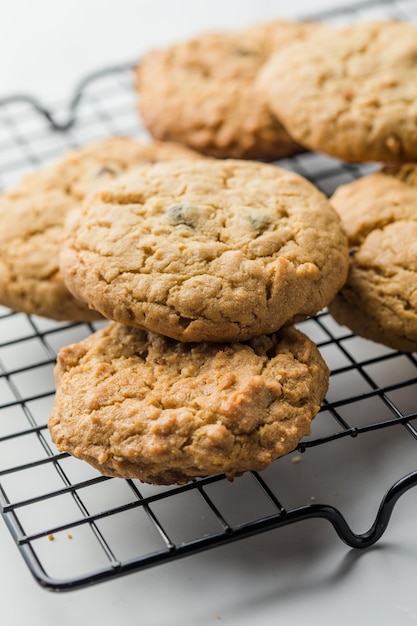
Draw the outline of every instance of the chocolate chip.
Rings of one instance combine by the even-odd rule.
[[[114,169],[108,166],[103,166],[97,171],[96,175],[97,177],[101,177],[107,175],[113,176],[113,177],[117,175],[117,171]]]
[[[259,234],[267,230],[271,223],[270,217],[262,214],[256,215],[251,214],[249,218],[250,223],[257,232]]]
[[[252,56],[256,56],[258,55],[258,51],[248,48],[240,47],[235,50],[236,55],[244,57]]]
[[[177,225],[184,225],[194,229],[193,217],[195,219],[196,208],[193,204],[189,203],[182,203],[171,206],[167,211],[167,215],[170,221]]]

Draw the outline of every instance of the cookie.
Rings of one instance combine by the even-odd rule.
[[[69,293],[61,279],[59,268],[59,248],[63,225],[69,211],[77,205],[87,193],[132,168],[145,163],[168,159],[183,158],[202,158],[197,154],[180,145],[158,143],[146,145],[129,138],[115,137],[75,150],[61,161],[48,168],[25,177],[18,185],[0,196],[0,304],[15,310],[59,320],[88,321],[100,317],[96,311],[90,310],[86,304],[78,301]]]
[[[318,411],[328,387],[329,372],[316,346],[298,330],[291,328],[244,343],[218,344],[177,342],[153,333],[111,322],[107,327],[98,331],[80,343],[64,347],[59,354],[55,371],[57,390],[49,424],[52,439],[58,448],[88,462],[105,475],[137,479],[154,484],[185,483],[195,478],[224,473],[231,479],[249,470],[261,470],[277,458],[293,450],[302,437],[309,434],[311,421]]]
[[[127,175],[109,187],[89,196],[69,220],[61,252],[60,266],[64,280],[75,297],[87,302],[105,317],[132,326],[142,327],[182,341],[236,341],[274,332],[283,325],[316,313],[330,301],[345,281],[348,265],[347,241],[338,216],[325,196],[301,176],[273,165],[243,160],[208,159],[154,164]]]
[[[417,24],[392,21],[360,23],[313,32],[305,42],[298,42],[274,54],[261,70],[257,83],[271,110],[284,125],[295,140],[306,147],[348,161],[378,161],[396,163],[417,159]]]
[[[345,325],[358,335],[386,345],[392,348],[409,352],[417,350],[417,164],[405,164],[401,166],[392,166],[341,187],[336,191],[331,200],[341,217],[348,235],[351,249],[350,266],[347,282],[329,307],[329,311],[340,324]]]
[[[150,51],[143,59],[137,69],[137,87],[139,94],[139,110],[145,125],[155,139],[179,141],[202,153],[219,158],[227,158],[274,160],[297,153],[300,149],[283,127],[270,113],[264,103],[263,98],[254,85],[255,77],[273,50],[283,48],[290,42],[306,37],[317,25],[310,23],[277,21],[250,27],[239,32],[208,32],[187,41],[176,43],[165,49]]]

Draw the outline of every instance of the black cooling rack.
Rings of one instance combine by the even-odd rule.
[[[54,393],[53,369],[57,353],[63,345],[83,339],[101,324],[64,324],[0,308],[0,512],[36,581],[49,590],[71,590],[160,564],[279,527],[313,518],[326,519],[346,545],[362,549],[378,541],[385,531],[398,498],[417,483],[417,438],[416,421],[417,361],[415,355],[399,353],[357,337],[335,323],[325,311],[298,326],[316,342],[331,369],[330,386],[325,402],[313,423],[312,433],[294,453],[278,460],[262,473],[248,473],[231,483],[221,475],[196,481],[182,487],[153,487],[134,480],[109,479],[102,476],[86,464],[56,450],[49,437],[47,424]],[[105,68],[81,82],[70,104],[45,109],[42,104],[27,96],[14,96],[0,100],[0,188],[6,188],[17,182],[23,174],[54,161],[70,149],[117,133],[148,140],[136,111],[131,69],[134,63],[112,68]],[[345,164],[319,154],[307,153],[278,163],[307,177],[329,195],[336,187],[370,171],[372,167]],[[308,17],[339,21],[388,17],[417,20],[417,2],[406,0],[395,2],[369,2]]]

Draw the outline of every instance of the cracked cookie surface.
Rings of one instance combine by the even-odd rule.
[[[349,275],[346,283],[329,307],[331,313],[339,323],[347,326],[359,335],[402,351],[417,351],[417,164],[405,164],[385,168],[381,171],[339,188],[330,200],[340,215],[348,235],[351,249]]]
[[[302,437],[309,434],[311,421],[319,409],[328,387],[329,371],[314,343],[298,330],[291,328],[244,343],[218,344],[177,342],[156,334],[112,322],[83,341],[63,348],[59,354],[55,371],[57,391],[49,423],[52,438],[58,448],[88,462],[104,474],[159,484],[186,483],[192,479],[224,472],[231,479],[249,470],[261,470],[278,457],[294,450]]]
[[[264,67],[258,79],[258,86],[264,95],[271,110],[285,126],[293,137],[304,146],[349,161],[380,161],[391,163],[417,159],[417,24],[392,21],[354,24],[342,28],[330,27],[319,33],[312,33],[306,42],[297,43],[275,54]]]
[[[319,26],[309,23],[277,21],[255,25],[238,32],[208,32],[187,41],[176,43],[165,49],[152,51],[144,57],[137,69],[137,86],[139,94],[139,110],[146,126],[156,139],[180,141],[203,153],[220,158],[244,158],[272,160],[291,155],[301,150],[280,123],[270,114],[254,84],[257,73],[272,52],[306,36]]]
[[[61,253],[61,269],[66,284],[77,298],[85,300],[105,317],[128,325],[141,327],[184,341],[235,341],[273,332],[286,324],[313,314],[328,304],[345,281],[348,264],[347,240],[338,216],[324,195],[305,179],[295,173],[267,164],[235,160],[200,159],[195,161],[153,164],[127,175],[109,187],[89,196],[69,220]]]
[[[113,137],[73,151],[56,164],[27,176],[18,185],[0,195],[0,303],[14,310],[60,320],[87,321],[101,317],[97,312],[92,310],[83,302],[77,301],[64,285],[59,270],[59,251],[64,222],[69,211],[81,201],[86,194],[132,168],[158,160],[181,158],[203,158],[196,153],[180,145],[157,143],[147,145],[125,137]]]

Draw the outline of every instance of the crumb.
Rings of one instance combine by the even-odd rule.
[[[55,538],[54,533],[53,535],[52,533],[48,535],[48,539],[51,541],[53,541]]]
[[[291,461],[295,464],[300,462],[301,460],[301,456],[299,455],[292,457]]]
[[[67,533],[67,537],[68,539],[72,539],[73,537],[71,533]]]
[[[316,497],[314,496],[310,496],[310,500],[313,501],[317,500],[316,499]]]

